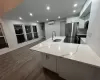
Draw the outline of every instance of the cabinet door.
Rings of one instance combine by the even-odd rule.
[[[54,72],[56,72],[56,56],[49,55],[44,53],[42,53],[42,61],[43,67],[48,69]]]
[[[61,77],[67,80],[94,80],[92,79],[94,72],[94,68],[86,64],[85,64],[75,61],[64,58],[59,58],[61,57],[57,58],[57,71],[60,77]]]

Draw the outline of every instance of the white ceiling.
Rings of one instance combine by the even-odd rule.
[[[24,2],[16,8],[11,11],[9,11],[9,12],[5,14],[3,18],[7,19],[18,20],[18,18],[19,16],[23,18],[23,20],[28,21],[33,21],[31,22],[36,21],[38,21],[36,20],[41,21],[46,21],[47,17],[49,20],[56,20],[58,16],[61,16],[61,18],[67,17],[74,16],[79,14],[82,8],[86,1],[87,0],[24,0]],[[49,11],[46,10],[46,4],[50,6],[51,10]],[[78,7],[76,8],[73,7],[73,5],[76,3],[78,3]],[[29,16],[29,12],[33,13],[33,17],[31,17]],[[77,12],[75,13],[73,13],[73,10],[76,9]]]

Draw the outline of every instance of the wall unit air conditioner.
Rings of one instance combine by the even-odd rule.
[[[55,21],[50,21],[49,20],[48,25],[52,25],[55,24]]]

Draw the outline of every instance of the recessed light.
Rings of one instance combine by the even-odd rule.
[[[22,17],[19,17],[20,20],[22,20]]]
[[[31,13],[28,14],[31,16],[33,16],[33,14]]]
[[[50,10],[50,6],[48,6],[45,8],[49,11]]]
[[[59,19],[62,17],[58,16],[58,20]]]
[[[39,22],[38,20],[37,23]]]
[[[37,24],[38,23],[34,23],[35,27]]]
[[[77,12],[75,11],[77,10],[73,10],[73,13]]]
[[[48,19],[45,20],[48,21]]]
[[[75,5],[74,3],[74,7],[77,7],[78,6],[77,2]]]

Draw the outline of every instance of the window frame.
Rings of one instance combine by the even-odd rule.
[[[7,46],[3,48],[9,47],[8,44],[5,34],[3,28],[2,23],[0,23],[0,27],[2,35],[1,37],[0,35],[0,38],[4,38],[5,43]],[[1,49],[3,49],[2,47]]]
[[[26,39],[24,31],[23,24],[13,24],[14,29],[17,41],[18,45],[19,44],[26,42]],[[19,34],[16,33],[15,29],[15,25],[21,25],[23,33]],[[17,36],[19,36],[20,35],[24,35],[24,37],[25,41],[21,42],[18,42]]]
[[[24,43],[25,42],[33,40],[39,38],[38,32],[37,25],[25,24],[13,24],[13,26],[16,25],[21,25],[22,27],[23,33],[21,34],[16,34],[16,30],[15,32],[16,38],[17,39],[17,36],[20,35],[24,35],[25,41],[24,42],[18,43],[18,40],[17,41],[18,44]],[[27,33],[25,26],[30,26],[31,32],[29,32]],[[30,40],[28,39],[27,34],[32,34],[32,39]],[[33,28],[34,30],[33,26],[37,26],[36,27],[37,32],[34,32]],[[37,33],[37,38],[35,38],[34,34]],[[14,29],[15,31],[15,28]]]

